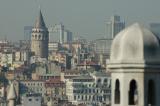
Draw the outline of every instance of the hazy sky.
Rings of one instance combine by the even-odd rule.
[[[131,24],[135,22],[139,22],[146,25],[151,22],[160,22],[160,0],[0,0],[0,39],[4,38],[5,35],[9,39],[16,40],[23,39],[24,35],[24,29],[23,31],[24,26],[27,26],[34,25],[36,16],[37,17],[39,4],[41,5],[41,8],[46,24],[48,27],[61,22],[65,25],[67,29],[71,30],[74,34],[83,36],[88,39],[94,39],[99,38],[104,36],[105,28],[105,23],[112,15],[117,14],[119,15],[126,21],[127,25]]]

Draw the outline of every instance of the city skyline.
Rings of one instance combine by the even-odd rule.
[[[16,0],[12,1],[6,0],[0,2],[0,14],[1,12],[0,18],[1,16],[0,25],[0,39],[3,39],[7,37],[7,39],[15,41],[22,39],[23,39],[24,35],[24,29],[23,31],[24,26],[30,26],[34,25],[36,16],[38,15],[38,9],[39,5],[41,5],[41,9],[44,16],[44,19],[46,23],[47,27],[50,27],[61,22],[70,30],[73,32],[73,36],[76,35],[82,36],[88,39],[94,39],[102,37],[105,37],[105,24],[110,18],[113,14],[120,15],[126,22],[127,26],[135,22],[145,23],[147,24],[151,22],[160,22],[160,16],[158,13],[159,8],[158,5],[160,1],[142,0],[141,1],[135,0],[134,1],[122,0],[118,1],[114,0],[107,0],[109,1],[103,0],[99,1],[95,0],[83,0],[79,1],[71,0],[65,1],[67,0],[49,0],[45,1],[39,0],[30,0],[22,1]],[[150,6],[151,4],[155,6]]]

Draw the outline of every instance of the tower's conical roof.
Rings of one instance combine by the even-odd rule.
[[[9,89],[9,90],[8,94],[7,99],[10,100],[16,99],[16,94],[15,89],[13,83],[12,83]]]
[[[35,27],[36,28],[41,28],[46,27],[45,24],[45,22],[44,22],[41,10],[39,10],[39,14],[36,20]]]

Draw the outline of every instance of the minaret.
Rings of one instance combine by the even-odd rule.
[[[9,89],[9,90],[8,94],[7,99],[9,102],[8,101],[8,106],[17,106],[15,104],[16,94],[15,89],[13,83],[12,83]]]
[[[39,13],[38,17],[37,17],[35,25],[33,29],[32,28],[31,45],[31,50],[35,56],[38,56],[42,58],[46,58],[47,60],[48,56],[48,43],[49,39],[48,34],[48,30],[43,19],[43,17],[40,9]]]

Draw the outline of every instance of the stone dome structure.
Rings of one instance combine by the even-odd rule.
[[[118,34],[116,36],[112,43],[111,49],[111,53],[109,62],[109,66],[111,65],[114,67],[127,67],[128,65],[131,67],[147,67],[153,64],[158,66],[155,67],[160,67],[160,45],[158,37],[156,36],[150,31],[137,23],[135,23],[122,31]]]

